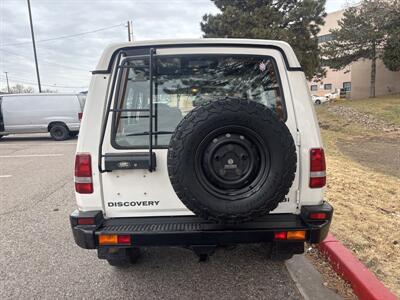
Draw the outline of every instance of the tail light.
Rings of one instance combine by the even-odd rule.
[[[274,235],[274,239],[277,240],[305,240],[306,238],[306,231],[302,230],[297,230],[293,231],[285,231],[275,232]]]
[[[286,240],[287,238],[287,232],[275,232],[274,235],[274,239],[277,240]]]
[[[99,235],[98,239],[99,243],[99,245],[113,245],[117,244],[130,245],[131,243],[131,236],[129,235],[111,235],[108,234],[104,235]]]
[[[84,153],[77,153],[75,160],[75,189],[77,193],[84,194],[88,194],[93,193],[92,171],[91,164],[91,158],[90,154]]]
[[[308,218],[312,220],[323,220],[328,219],[329,215],[327,213],[323,212],[313,212],[309,214]]]
[[[84,113],[80,112],[79,111],[78,116],[79,121],[83,120],[82,119],[83,114]]]
[[[84,217],[82,218],[78,218],[77,220],[77,224],[80,225],[94,225],[95,223],[95,218],[91,217]]]
[[[310,150],[310,179],[309,184],[310,188],[320,188],[326,185],[326,166],[325,161],[324,150],[321,148],[315,148]]]

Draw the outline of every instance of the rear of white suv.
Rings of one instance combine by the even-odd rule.
[[[269,243],[271,256],[283,258],[303,252],[304,242],[318,243],[326,237],[332,216],[332,207],[323,200],[325,181],[325,160],[316,119],[304,76],[290,45],[277,41],[214,39],[164,41],[115,45],[106,49],[93,76],[86,103],[77,150],[75,170],[75,185],[78,208],[71,216],[71,225],[77,245],[89,249],[98,249],[100,258],[106,258],[112,265],[130,263],[140,247],[151,246],[190,246],[203,260],[220,244],[255,243]]]

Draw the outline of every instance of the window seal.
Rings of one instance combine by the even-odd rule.
[[[302,67],[294,67],[290,66],[287,56],[284,50],[280,47],[276,45],[253,44],[239,43],[194,43],[186,44],[188,43],[163,44],[159,44],[139,46],[132,46],[124,47],[117,49],[112,53],[107,69],[103,70],[96,70],[92,71],[92,75],[101,74],[109,74],[112,69],[116,55],[121,51],[125,51],[129,55],[133,56],[146,55],[148,50],[151,48],[159,49],[178,48],[211,47],[250,48],[257,48],[270,49],[277,50],[282,55],[286,69],[289,71],[295,71],[302,72],[304,71]]]

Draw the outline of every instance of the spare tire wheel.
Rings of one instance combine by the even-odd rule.
[[[202,218],[229,223],[244,222],[266,214],[277,207],[288,192],[294,179],[297,161],[296,150],[292,136],[285,124],[267,107],[257,102],[244,100],[228,98],[206,103],[196,107],[186,115],[178,125],[171,138],[168,154],[168,166],[169,178],[176,193],[181,200],[189,209]]]

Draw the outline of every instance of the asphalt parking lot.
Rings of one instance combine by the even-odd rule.
[[[97,259],[97,252],[82,249],[75,245],[69,225],[69,215],[75,208],[73,185],[73,168],[76,139],[60,142],[53,141],[46,135],[28,135],[16,137],[12,136],[3,138],[0,142],[0,222],[2,231],[0,237],[0,299],[31,298],[122,298],[126,297],[137,299],[302,299],[284,264],[267,260],[261,247],[257,245],[242,246],[232,249],[218,249],[207,263],[199,263],[196,256],[190,251],[178,248],[152,248],[144,249],[142,257],[137,264],[127,269],[119,270],[108,265],[106,261]]]

